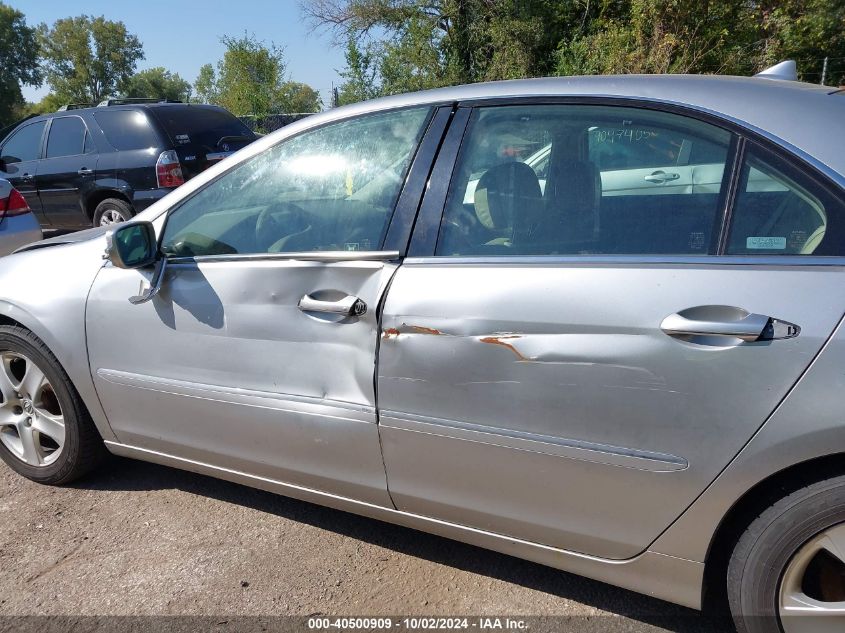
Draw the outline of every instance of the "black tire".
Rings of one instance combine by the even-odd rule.
[[[809,485],[789,494],[772,505],[753,521],[737,542],[730,559],[727,576],[727,591],[731,614],[739,633],[782,633],[779,612],[779,594],[782,578],[791,559],[812,538],[831,527],[845,522],[845,476],[838,476]]]
[[[0,329],[0,351],[10,351],[22,354],[31,359],[44,373],[60,406],[64,418],[65,438],[62,450],[54,462],[47,465],[33,466],[25,463],[0,442],[0,456],[7,465],[22,476],[39,483],[51,485],[66,484],[81,477],[95,468],[107,454],[104,444],[88,412],[76,390],[62,367],[44,343],[30,331],[21,327],[2,325]]]
[[[103,217],[109,215],[119,215],[121,219],[118,221],[126,221],[132,218],[135,214],[133,207],[126,201],[116,198],[108,198],[99,203],[95,209],[93,217],[93,222],[94,226],[101,226],[103,221]]]

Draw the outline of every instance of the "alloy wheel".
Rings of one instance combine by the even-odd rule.
[[[803,545],[790,561],[782,577],[779,595],[779,614],[785,633],[821,633],[845,631],[845,522],[826,529]]]
[[[100,218],[100,226],[107,226],[119,223],[125,221],[125,219],[121,213],[116,209],[106,209],[102,214]]]
[[[54,389],[44,373],[33,361],[21,353],[10,351],[1,351],[0,359],[0,443],[17,458],[30,466],[41,467],[50,465],[60,456],[65,442],[65,426],[63,413]]]

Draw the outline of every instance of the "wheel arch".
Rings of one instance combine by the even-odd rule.
[[[93,222],[94,214],[97,206],[105,200],[112,198],[120,200],[128,204],[133,207],[132,202],[127,194],[116,189],[100,189],[91,193],[86,200],[85,205],[86,214],[89,220]]]
[[[709,611],[724,611],[727,607],[726,585],[724,581],[730,557],[737,541],[752,521],[767,508],[796,490],[821,480],[845,474],[845,452],[839,452],[809,459],[790,465],[764,478],[745,491],[731,506],[718,525],[710,542],[705,560],[705,567],[702,588],[702,609]]]
[[[31,332],[46,345],[79,395],[84,406],[91,417],[102,439],[111,441],[115,438],[95,391],[93,387],[93,382],[89,385],[80,385],[78,380],[74,380],[74,374],[63,360],[62,347],[46,326],[34,315],[22,307],[4,300],[0,300],[0,325],[7,325],[20,327]],[[83,382],[86,378],[80,378]]]

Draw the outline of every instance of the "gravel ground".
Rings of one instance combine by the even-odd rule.
[[[703,617],[690,610],[514,558],[437,537],[175,469],[115,458],[96,474],[68,488],[43,487],[23,479],[0,462],[0,615],[9,630],[10,615],[211,615],[215,617],[297,615],[453,615],[568,616],[553,621],[581,623],[570,630],[582,630],[589,621],[599,630],[701,632],[724,630],[724,623]]]

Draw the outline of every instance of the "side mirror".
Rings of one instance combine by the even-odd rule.
[[[107,239],[106,258],[116,267],[127,269],[141,268],[155,263],[158,258],[158,247],[154,227],[150,222],[141,221],[120,224],[106,234]]]

